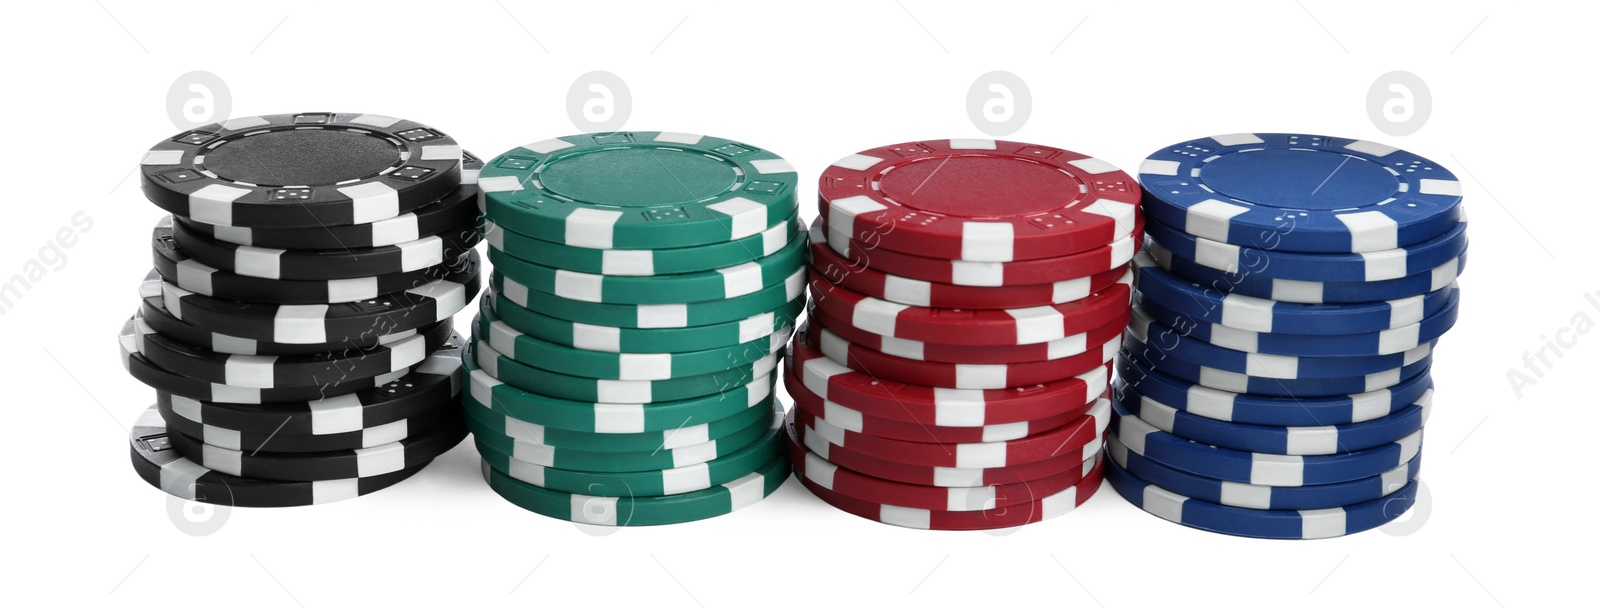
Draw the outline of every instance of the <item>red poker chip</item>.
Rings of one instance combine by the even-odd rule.
[[[982,346],[956,345],[908,340],[878,335],[855,327],[847,321],[811,307],[809,318],[820,322],[829,330],[852,343],[893,356],[922,361],[969,364],[1020,363],[1058,360],[1085,352],[1093,346],[1117,339],[1123,332],[1132,316],[1131,310],[1105,325],[1086,332],[1043,343],[1001,346]]]
[[[1116,283],[1130,280],[1126,266],[1095,275],[1048,284],[1020,285],[997,287],[975,287],[925,281],[887,273],[877,269],[851,263],[834,252],[824,243],[813,241],[811,245],[811,277],[813,281],[822,280],[874,297],[908,305],[945,308],[1000,309],[1061,304],[1079,300],[1105,289]]]
[[[1092,472],[1096,462],[1086,462],[1086,467],[1068,470],[1035,480],[968,488],[953,488],[912,484],[879,478],[857,472],[830,462],[797,443],[791,438],[786,443],[787,451],[797,477],[847,497],[869,502],[908,508],[960,512],[987,511],[1011,507],[1021,507],[1067,490],[1083,480],[1085,471]]]
[[[1130,262],[1142,243],[1142,221],[1137,221],[1133,235],[1099,247],[1066,256],[1007,262],[981,262],[933,258],[901,252],[854,240],[842,232],[829,229],[820,217],[811,227],[809,235],[813,242],[826,242],[829,248],[854,265],[873,268],[892,274],[926,281],[973,287],[994,287],[1048,284],[1090,276],[1124,266]]]
[[[1120,337],[1094,346],[1085,352],[1056,360],[1018,363],[986,364],[963,364],[921,361],[889,355],[846,340],[816,320],[812,320],[800,329],[808,333],[812,343],[818,346],[827,357],[850,368],[881,378],[936,387],[964,389],[1000,389],[1041,384],[1079,375],[1103,366],[1114,359],[1120,348]]]
[[[811,283],[812,300],[818,309],[832,316],[848,320],[854,327],[880,335],[917,341],[961,345],[1011,345],[1044,343],[1104,326],[1124,314],[1131,306],[1131,286],[1120,282],[1080,300],[1058,305],[996,310],[975,310],[916,307],[874,298],[815,278]]]
[[[1024,143],[992,140],[960,139],[907,143],[872,149],[840,159],[827,168],[819,179],[819,209],[834,229],[885,249],[936,258],[994,262],[1060,257],[1100,247],[1132,235],[1142,193],[1137,181],[1109,163],[1071,151]]]
[[[809,429],[795,422],[795,411],[790,410],[785,427],[792,441],[833,463],[867,475],[893,481],[926,486],[967,488],[1020,483],[1044,478],[1074,470],[1082,476],[1088,472],[1084,463],[1091,463],[1102,448],[1104,436],[1097,438],[1076,452],[1055,458],[1005,467],[966,469],[908,464],[879,458],[833,445],[815,433],[808,433]]]
[[[1092,403],[1065,409],[1055,415],[1033,420],[973,427],[958,427],[938,426],[879,417],[823,399],[810,391],[786,369],[785,376],[787,391],[797,407],[820,419],[847,430],[907,441],[927,443],[971,443],[1001,441],[1017,439],[1059,428],[1077,419],[1087,412]]]
[[[807,390],[825,399],[874,416],[936,426],[975,427],[1047,418],[1067,408],[1094,402],[1107,388],[1111,368],[1109,364],[1076,377],[1029,387],[990,390],[946,389],[879,379],[837,363],[826,357],[804,333],[797,333],[788,347],[785,365]]]
[[[876,458],[913,465],[970,469],[1003,467],[1051,459],[1075,453],[1101,437],[1109,423],[1111,412],[1110,400],[1102,398],[1083,416],[1076,421],[1047,432],[1015,440],[977,443],[937,444],[910,442],[848,431],[819,420],[803,409],[795,408],[793,414],[797,426],[805,428],[807,434],[819,436],[832,446]],[[812,448],[815,452],[831,460],[830,451]]]

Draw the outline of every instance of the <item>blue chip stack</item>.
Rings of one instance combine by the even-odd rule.
[[[1424,158],[1383,144],[1315,135],[1246,133],[1196,139],[1160,149],[1141,165],[1147,246],[1137,259],[1135,312],[1120,355],[1106,477],[1120,495],[1149,513],[1191,527],[1227,534],[1265,538],[1327,538],[1372,529],[1402,516],[1416,500],[1422,436],[1434,389],[1429,371],[1435,342],[1457,322],[1459,295],[1455,280],[1465,266],[1467,242],[1459,182],[1449,171]]]

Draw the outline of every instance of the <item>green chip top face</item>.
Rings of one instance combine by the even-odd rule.
[[[484,211],[496,224],[521,234],[573,246],[603,249],[648,249],[713,244],[755,235],[786,219],[796,207],[797,172],[786,160],[768,151],[739,142],[702,135],[660,132],[620,132],[570,136],[533,143],[509,151],[490,161],[480,175]]]

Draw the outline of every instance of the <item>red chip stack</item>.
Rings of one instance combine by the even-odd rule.
[[[809,326],[798,332],[787,357],[785,385],[796,404],[788,419],[789,449],[798,477],[817,497],[849,513],[884,523],[922,529],[998,529],[1036,522],[1070,511],[1094,494],[1102,478],[1100,450],[1111,410],[1106,393],[1111,367],[1131,314],[1128,264],[1140,244],[1139,186],[1130,176],[1104,161],[1061,149],[1015,142],[968,139],[916,142],[877,148],[842,158],[823,172],[819,187],[820,219],[812,225]]]

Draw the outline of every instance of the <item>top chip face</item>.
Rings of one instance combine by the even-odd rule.
[[[1153,219],[1198,237],[1256,248],[1318,253],[1363,253],[1401,248],[1433,239],[1456,227],[1461,211],[1461,184],[1450,171],[1425,158],[1381,143],[1308,134],[1242,133],[1197,139],[1169,146],[1150,155],[1140,167],[1139,177],[1146,194],[1146,208]]]
[[[531,143],[507,152],[489,162],[480,174],[481,204],[486,215],[503,228],[523,235],[571,246],[599,249],[654,249],[711,245],[755,235],[785,220],[795,211],[797,174],[787,161],[769,151],[735,141],[696,134],[656,132],[620,132],[569,136]]]
[[[344,113],[306,113],[237,118],[187,131],[154,146],[141,161],[143,192],[151,201],[166,210],[195,221],[222,226],[257,227],[309,227],[360,224],[392,218],[442,198],[461,183],[462,150],[452,137],[420,123],[380,115]]]
[[[1002,262],[1064,256],[1103,246],[1130,235],[1141,198],[1137,184],[1130,176],[1106,162],[1074,152],[1035,144],[990,140],[939,140],[886,146],[847,156],[826,169],[819,180],[819,207],[834,230],[847,230],[853,239],[872,246],[934,258],[988,262]]]

